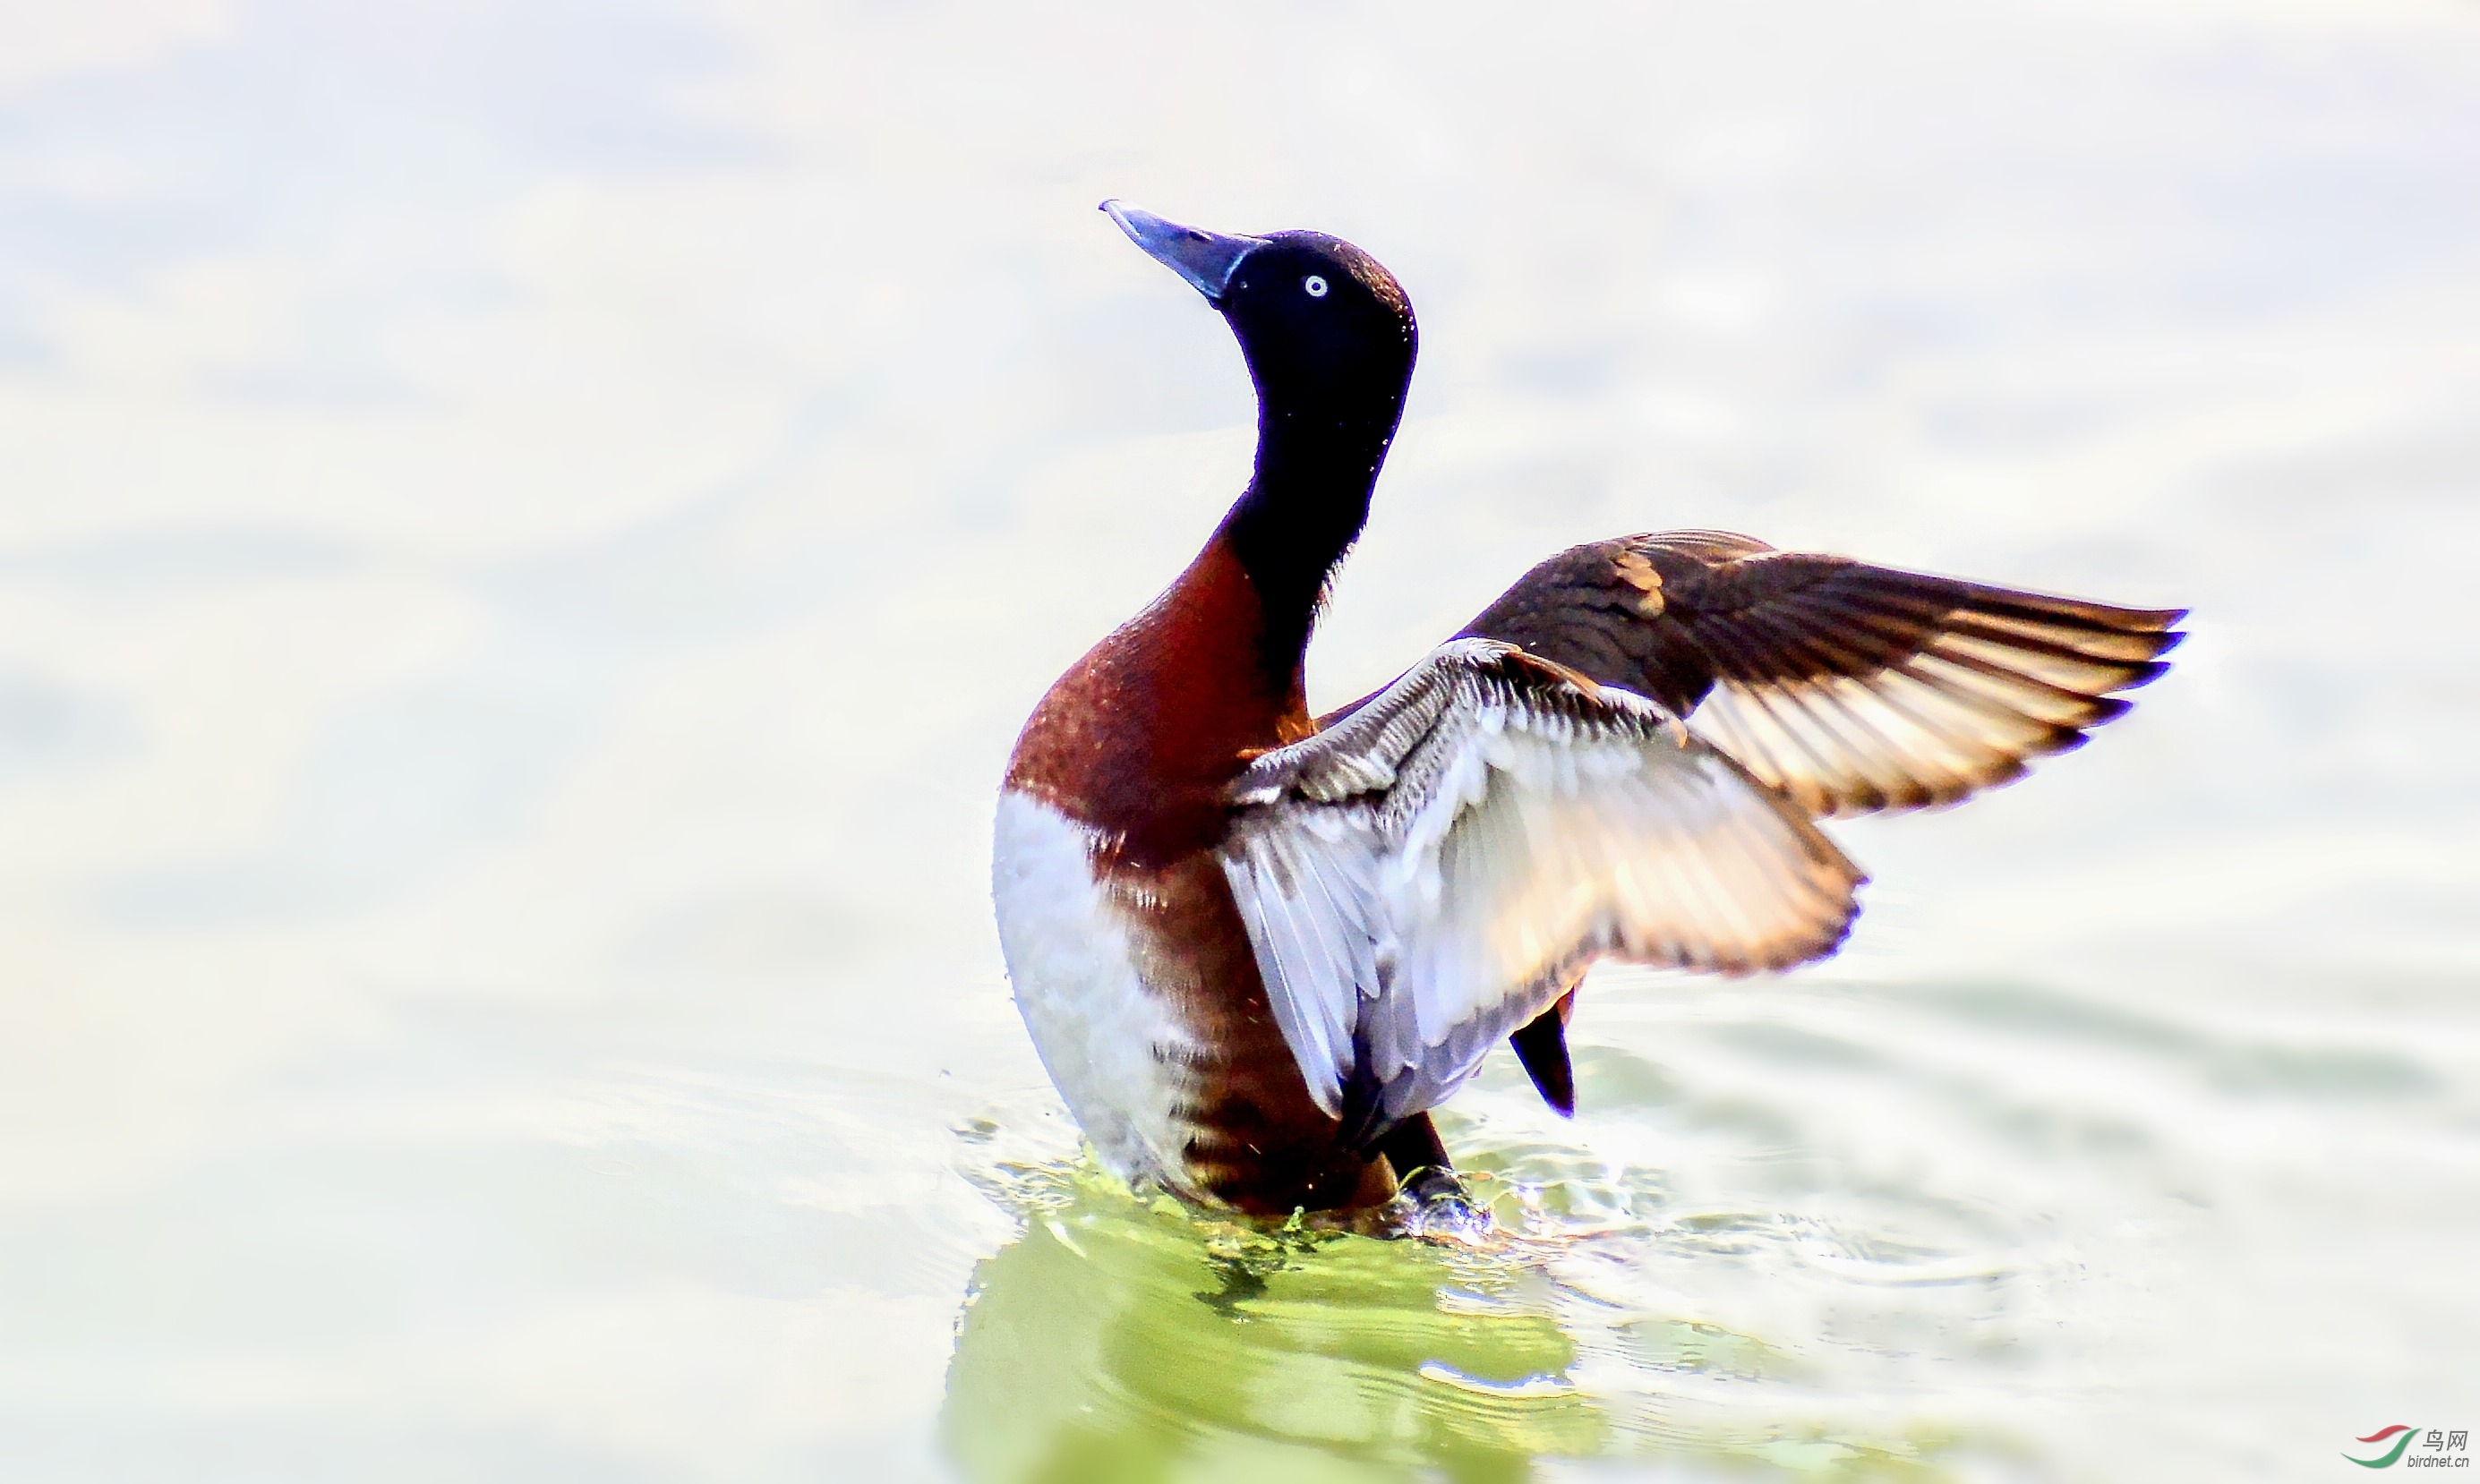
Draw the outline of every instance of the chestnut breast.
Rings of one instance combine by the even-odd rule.
[[[1005,786],[1036,797],[1102,836],[1116,862],[1158,868],[1220,842],[1228,817],[1223,791],[1251,755],[1310,734],[1297,656],[1265,653],[1266,620],[1257,585],[1226,541],[1218,535],[1161,598],[1097,646],[1054,684],[1026,724],[1011,762]]]
[[[1228,827],[1225,788],[1253,753],[1310,733],[1296,658],[1263,653],[1263,613],[1248,572],[1221,540],[1211,544],[1160,600],[1099,645],[1055,684],[1027,724],[1007,775],[1002,820],[1049,818],[1075,831],[1058,846],[1002,845],[995,885],[1016,997],[1046,1065],[1103,1157],[1127,1177],[1156,1177],[1180,1191],[1268,1214],[1383,1198],[1383,1169],[1333,1143],[1338,1125],[1312,1103],[1271,1011],[1244,925],[1213,850]],[[1049,838],[1050,824],[1035,824],[1023,838]]]

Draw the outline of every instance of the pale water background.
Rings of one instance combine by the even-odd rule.
[[[2386,0],[1605,7],[1098,7],[142,0],[0,7],[0,1467],[8,1480],[795,1480],[917,1477],[2336,1479],[2348,1439],[2387,1424],[2480,1426],[2480,7]],[[1320,700],[1374,686],[1563,543],[1692,524],[2196,614],[2178,671],[2088,750],[1961,812],[1841,829],[1878,882],[1840,960],[1772,983],[1599,981],[1578,1016],[1583,1114],[1563,1124],[1499,1063],[1446,1120],[1520,1244],[1495,1258],[1201,1224],[1086,1173],[1007,1000],[985,902],[991,790],[1016,726],[1049,678],[1183,563],[1244,477],[1248,387],[1220,322],[1092,210],[1105,193],[1232,230],[1315,224],[1370,246],[1409,285],[1426,336],[1408,423],[1313,664]]]

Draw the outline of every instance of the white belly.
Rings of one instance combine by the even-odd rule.
[[[1000,940],[1017,1002],[1040,1057],[1076,1121],[1107,1165],[1130,1181],[1150,1178],[1185,1190],[1183,1149],[1188,1134],[1172,1115],[1179,1092],[1176,1056],[1193,1047],[1193,1039],[1139,979],[1124,922],[1092,876],[1090,832],[1046,805],[1009,789],[1000,796],[995,828],[993,890]]]

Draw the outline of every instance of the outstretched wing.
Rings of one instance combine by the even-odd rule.
[[[1537,566],[1463,631],[1506,641],[1603,682],[1642,692],[1686,717],[1698,734],[1817,816],[1943,806],[2023,775],[2029,758],[2080,747],[2088,729],[2123,714],[2131,704],[2111,695],[2149,682],[2167,667],[2157,659],[2184,636],[2171,629],[2184,611],[2129,609],[1881,568],[1829,555],[1779,552],[1749,537],[1688,530],[1580,545]]]
[[[1314,1097],[1361,1143],[1444,1098],[1502,1037],[1539,1015],[1595,956],[1727,973],[1786,966],[1828,953],[1848,930],[1862,873],[1800,812],[1654,704],[1489,639],[1449,642],[1333,728],[1256,759],[1232,786],[1236,816],[1222,856],[1278,1020]]]

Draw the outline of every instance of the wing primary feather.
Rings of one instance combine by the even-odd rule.
[[[2126,713],[2129,704],[2111,697],[2158,678],[2186,611],[2127,608],[1771,549],[1744,538],[1696,531],[1641,535],[1575,549],[1537,567],[1466,632],[1489,632],[1493,622],[1603,683],[1647,689],[1674,704],[1698,734],[1735,757],[1754,776],[1820,816],[1943,806],[2024,773],[2027,759],[2075,749],[2082,734]],[[1565,698],[1551,699],[1546,709],[1568,715]],[[1649,584],[1632,564],[1640,560],[1658,580]],[[1501,673],[1522,662],[1499,657]]]

